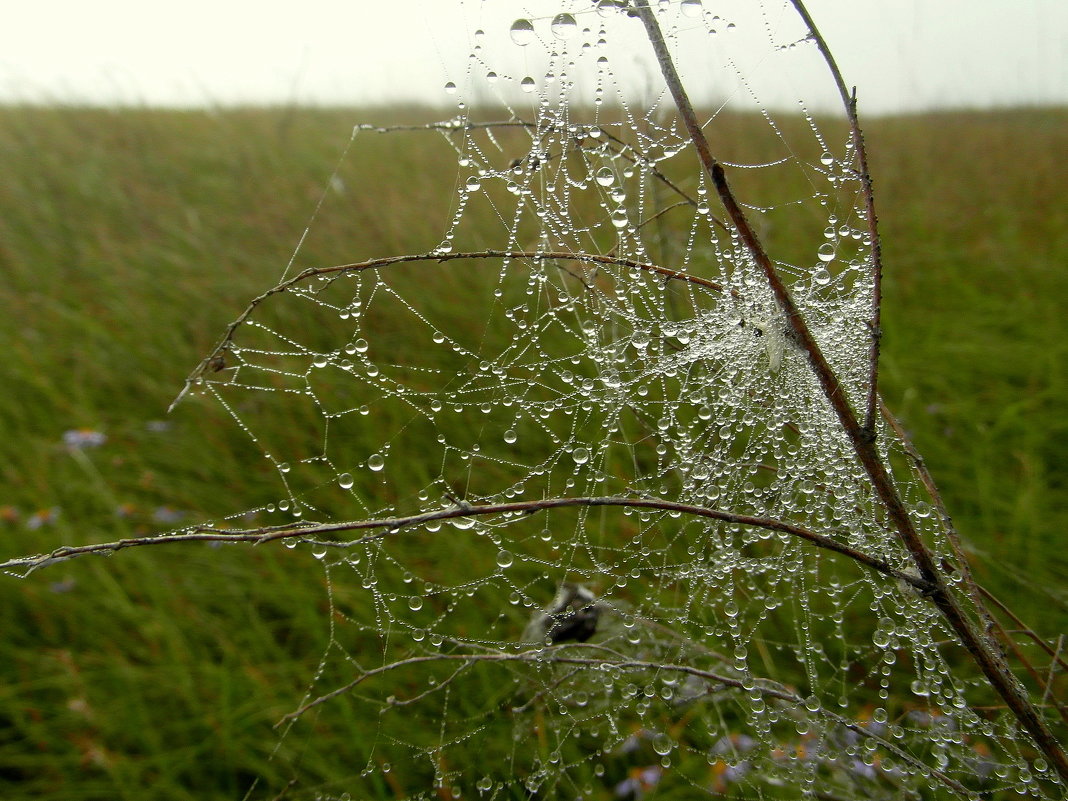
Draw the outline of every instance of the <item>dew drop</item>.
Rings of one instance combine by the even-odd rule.
[[[480,179],[476,176],[472,176],[467,180],[466,185],[466,189],[472,192],[476,191],[480,189]]]
[[[824,262],[829,262],[833,260],[835,256],[835,246],[831,243],[825,243],[820,246],[817,253],[820,260]]]
[[[413,595],[408,598],[408,605],[411,610],[416,611],[422,608],[423,604],[423,597]]]
[[[384,458],[381,454],[375,453],[368,458],[367,465],[369,469],[375,472],[381,471],[384,468],[385,462]]]
[[[513,429],[509,429],[504,432],[503,438],[506,443],[511,444],[515,443],[517,440],[517,434]]]
[[[529,19],[519,18],[513,23],[510,29],[510,36],[513,42],[520,46],[526,46],[533,42],[536,37],[532,23]]]
[[[573,449],[571,455],[576,464],[581,465],[587,463],[589,460],[591,455],[589,449],[584,447],[580,447]]]
[[[700,17],[703,11],[702,0],[683,0],[680,7],[683,15],[693,18]]]
[[[625,209],[618,209],[612,213],[611,218],[612,225],[618,229],[622,229],[626,227],[628,223],[627,213]]]
[[[603,187],[610,187],[614,182],[615,176],[611,168],[607,167],[603,167],[597,171],[595,179],[598,184]]]
[[[444,89],[445,93],[451,95],[455,95],[457,91],[457,87],[455,83],[450,81],[444,85]]]
[[[351,473],[346,472],[339,475],[338,482],[342,489],[346,489],[347,490],[352,488],[354,484],[354,479]]]
[[[529,76],[522,78],[520,83],[520,87],[524,92],[529,93],[534,91],[535,87],[535,82],[533,78]]]
[[[654,751],[661,756],[665,756],[671,753],[673,746],[673,744],[670,738],[663,734],[657,734],[652,741],[652,746]]]
[[[551,24],[551,30],[554,36],[559,39],[564,40],[572,38],[576,35],[578,28],[576,20],[571,14],[565,13],[561,13],[554,18]]]
[[[820,157],[820,161],[822,165],[827,166],[832,165],[834,160],[832,155],[828,152],[824,152]]]
[[[497,564],[502,568],[508,568],[513,564],[514,560],[513,554],[506,550],[501,550],[498,554],[496,560]]]

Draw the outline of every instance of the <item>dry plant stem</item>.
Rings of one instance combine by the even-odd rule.
[[[1024,634],[1047,653],[1055,663],[1060,665],[1061,669],[1068,671],[1068,663],[1059,655],[1060,649],[1052,646],[1031,629],[1009,608],[986,588],[979,585],[980,592],[993,604],[1000,609],[1019,627],[1018,632]]]
[[[958,534],[938,489],[922,455],[918,452],[904,428],[884,403],[880,401],[881,415],[894,432],[899,441],[911,460],[936,510],[957,561],[956,567],[961,571],[964,585],[968,590],[974,604],[983,616],[988,631],[993,629],[995,622],[982,602],[978,586],[972,575],[969,563]]]
[[[108,554],[125,548],[199,541],[261,544],[278,540],[298,539],[324,545],[349,547],[395,535],[432,521],[469,517],[522,513],[530,514],[550,509],[573,507],[617,507],[646,508],[717,520],[727,523],[757,527],[799,538],[817,547],[841,554],[880,573],[909,584],[921,593],[931,593],[936,587],[913,575],[897,570],[884,561],[850,547],[832,538],[783,521],[739,514],[663,500],[619,497],[564,497],[477,506],[463,502],[453,507],[405,517],[298,526],[291,525],[238,530],[222,530],[210,527],[199,527],[174,534],[128,538],[108,543],[61,547],[48,554],[20,558],[0,563],[0,569],[23,568],[23,575],[56,562],[90,554]],[[342,542],[337,540],[316,541],[311,538],[369,529],[375,532],[355,540]]]
[[[984,601],[984,597],[1000,609],[1018,625],[1021,631],[1050,655],[1054,655],[1053,648],[1028,627],[1007,607],[991,594],[974,579],[968,558],[939,491],[922,456],[917,450],[901,424],[880,399],[880,409],[883,418],[893,431],[911,460],[938,514],[950,545],[957,560],[955,566],[961,573],[961,584],[967,591],[984,622],[984,629],[993,646],[997,648],[995,632],[1000,632],[1002,640],[1009,646],[1017,660],[1036,680],[1040,687],[1045,686],[1039,676],[1038,672],[1008,633],[992,614]],[[1068,711],[1063,704],[1055,700],[1055,705],[1062,718],[1068,723]],[[1061,664],[1068,670],[1068,665]]]
[[[517,652],[492,651],[480,654],[438,654],[408,657],[364,672],[348,683],[310,701],[286,715],[275,724],[275,729],[292,723],[309,710],[349,692],[359,685],[376,676],[413,665],[429,663],[460,662],[465,665],[486,662],[522,662],[536,664],[557,664],[599,669],[609,666],[621,670],[653,670],[659,673],[671,672],[694,676],[718,685],[748,692],[757,691],[762,695],[799,708],[805,701],[797,694],[779,686],[765,686],[747,687],[742,680],[697,668],[690,665],[627,659],[621,655],[615,659],[607,659],[603,656],[584,657],[570,655],[576,652],[588,651],[601,652],[604,648],[595,644],[571,644],[550,649],[535,649]],[[966,789],[946,774],[922,763],[915,757],[856,722],[822,709],[821,714],[864,738],[872,740],[904,762],[929,773],[955,792],[966,796]]]
[[[725,291],[722,284],[683,272],[644,262],[608,255],[554,251],[509,251],[488,250],[473,252],[437,253],[417,254],[378,258],[362,262],[318,268],[309,268],[275,286],[253,299],[246,308],[227,328],[221,340],[186,379],[183,389],[167,409],[171,412],[187,394],[195,382],[205,373],[211,371],[230,348],[235,332],[250,316],[257,307],[274,295],[289,291],[297,285],[317,277],[375,269],[401,263],[418,262],[444,262],[466,259],[495,259],[578,262],[617,265],[657,274],[673,280],[681,280],[718,293]],[[732,297],[738,294],[732,290]]]
[[[882,260],[881,239],[879,235],[872,180],[868,164],[865,142],[857,113],[856,90],[848,91],[841,72],[829,48],[801,0],[790,0],[793,6],[808,28],[811,36],[829,68],[838,89],[849,122],[865,204],[865,211],[871,250],[872,304],[870,322],[871,345],[869,355],[869,381],[867,403],[864,426],[867,430],[873,432],[879,403],[878,394],[878,375],[881,339],[881,302]]]
[[[836,375],[827,361],[729,187],[723,168],[712,155],[706,138],[684,88],[648,0],[634,0],[636,9],[644,25],[667,85],[704,168],[710,175],[730,219],[754,261],[764,273],[797,343],[807,354],[811,366],[885,509],[894,528],[912,557],[922,578],[936,588],[929,595],[996,692],[1002,697],[1020,725],[1029,733],[1063,780],[1068,782],[1068,757],[1040,715],[1038,710],[1009,668],[1001,652],[986,637],[975,630],[963,608],[937,569],[933,555],[920,538],[878,452],[872,430],[861,425]]]

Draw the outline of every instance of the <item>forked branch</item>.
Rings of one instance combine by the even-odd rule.
[[[797,343],[803,350],[859,461],[863,466],[898,536],[908,550],[922,578],[937,588],[929,596],[939,609],[979,668],[1064,781],[1068,781],[1068,756],[1047,725],[1033,702],[1016,679],[999,649],[984,635],[976,631],[962,605],[937,567],[935,557],[922,540],[877,449],[873,429],[861,424],[845,393],[838,377],[827,361],[789,292],[731,190],[723,168],[714,157],[679,75],[656,18],[647,0],[632,0],[645,28],[666,83],[704,169],[710,176],[731,221],[755,263],[763,272]]]

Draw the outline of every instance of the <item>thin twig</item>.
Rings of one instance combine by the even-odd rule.
[[[872,179],[868,164],[865,141],[858,119],[856,89],[848,91],[841,72],[829,48],[807,10],[802,0],[791,0],[792,4],[810,31],[810,35],[828,66],[838,89],[849,122],[865,204],[865,213],[870,240],[872,289],[871,315],[869,321],[871,344],[869,354],[869,374],[868,391],[864,427],[873,433],[878,407],[878,376],[882,335],[881,315],[882,251],[875,205]]]
[[[486,250],[474,252],[436,252],[378,258],[356,263],[306,269],[266,291],[252,300],[245,309],[227,328],[222,338],[215,347],[199,364],[187,378],[182,390],[168,408],[168,413],[173,410],[202,375],[212,370],[218,359],[230,349],[236,331],[251,315],[255,309],[271,297],[317,277],[365,271],[402,263],[425,262],[444,262],[466,259],[496,259],[546,261],[559,260],[623,266],[690,283],[718,293],[726,291],[721,283],[650,263],[609,255],[560,251],[522,251]],[[736,290],[731,290],[730,295],[737,296]]]
[[[892,413],[884,402],[880,401],[881,416],[894,432],[899,442],[911,460],[941,521],[942,527],[956,559],[956,569],[960,571],[963,585],[967,590],[974,605],[983,619],[985,631],[991,632],[995,625],[995,620],[982,601],[977,583],[973,576],[969,562],[959,535],[948,512],[940,492],[923,458],[900,422]]]
[[[374,532],[357,539],[343,542],[334,540],[318,541],[318,544],[351,547],[397,535],[433,521],[470,517],[534,512],[567,507],[618,507],[645,508],[713,519],[732,524],[758,527],[796,537],[820,548],[841,554],[880,573],[909,584],[922,594],[931,592],[934,587],[915,575],[896,569],[884,561],[849,546],[833,538],[781,520],[739,514],[659,499],[616,497],[562,497],[497,504],[475,505],[468,503],[408,516],[384,519],[233,530],[222,530],[211,527],[197,527],[178,533],[144,537],[133,537],[111,542],[79,546],[63,546],[47,554],[17,558],[0,564],[0,570],[22,569],[24,576],[46,565],[89,554],[112,553],[126,548],[199,541],[260,544],[287,539],[308,539],[352,531],[370,530]]]

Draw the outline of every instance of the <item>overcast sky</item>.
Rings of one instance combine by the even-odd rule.
[[[456,97],[445,96],[442,86],[452,79],[470,96],[470,78],[465,80],[474,29],[485,28],[487,41],[503,42],[494,56],[509,70],[529,70],[534,47],[516,48],[507,41],[508,24],[518,16],[540,17],[548,40],[548,17],[566,9],[597,26],[588,0],[301,0],[282,4],[261,0],[0,0],[0,103],[12,101],[184,105],[222,105],[238,103],[292,103],[359,104],[408,100],[455,105]],[[1068,103],[1068,0],[808,0],[809,9],[836,54],[848,83],[859,86],[862,109],[869,113],[944,107]],[[762,88],[762,101],[769,105],[794,103],[798,94]],[[742,0],[704,0],[705,8],[727,16]],[[778,2],[769,2],[772,18],[779,10]],[[808,82],[807,72],[791,77]]]

